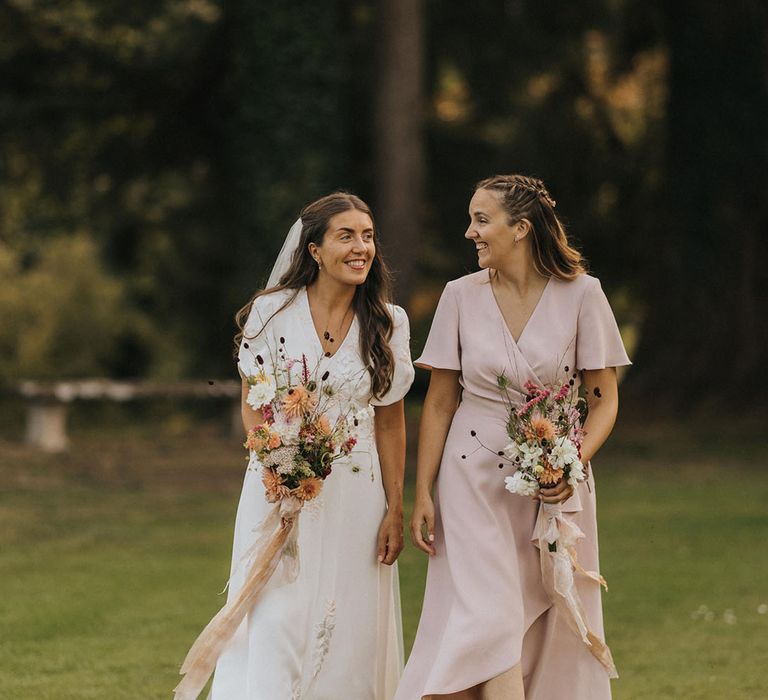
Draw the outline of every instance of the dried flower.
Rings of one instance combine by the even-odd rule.
[[[283,400],[283,409],[286,415],[290,418],[297,418],[305,413],[309,413],[316,405],[316,398],[306,390],[305,386],[299,385],[290,389],[285,396]]]
[[[291,491],[291,494],[303,501],[308,501],[313,499],[318,496],[322,488],[323,481],[316,477],[311,477],[300,480],[299,485]]]
[[[265,487],[266,495],[266,500],[271,503],[277,502],[279,500],[290,495],[290,490],[283,484],[282,479],[277,473],[267,468],[262,470],[262,481]]]
[[[548,418],[541,416],[534,416],[530,422],[530,427],[533,433],[534,437],[541,441],[546,440],[550,442],[554,441],[556,434],[555,426],[553,424]]]
[[[290,474],[297,466],[296,462],[297,450],[294,446],[282,446],[271,450],[265,458],[265,466],[275,470],[278,474],[285,475]]]

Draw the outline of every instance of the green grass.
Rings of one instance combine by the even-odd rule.
[[[0,697],[16,700],[67,700],[71,698],[149,699],[170,697],[179,664],[191,641],[223,601],[217,594],[227,577],[233,520],[244,462],[237,443],[208,426],[170,430],[163,422],[156,429],[135,427],[128,430],[79,431],[69,456],[42,456],[6,440],[0,444]],[[594,466],[597,473],[602,567],[611,589],[604,597],[607,633],[622,678],[613,685],[617,700],[653,698],[752,698],[768,696],[764,667],[768,652],[768,614],[758,614],[758,606],[768,603],[768,479],[765,444],[752,431],[656,428],[625,428],[614,436]],[[400,560],[406,647],[410,648],[418,619],[423,588],[425,559],[410,546]],[[703,605],[710,614],[695,615]]]

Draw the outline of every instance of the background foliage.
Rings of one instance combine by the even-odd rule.
[[[493,172],[522,171],[545,178],[562,214],[610,295],[637,363],[626,381],[627,395],[643,398],[665,394],[689,405],[737,389],[743,397],[763,402],[767,338],[761,312],[765,300],[768,155],[766,74],[768,10],[755,2],[590,0],[579,5],[518,0],[479,0],[471,5],[434,1],[405,3],[409,16],[373,0],[330,0],[325,3],[230,0],[97,1],[5,0],[0,1],[0,235],[3,279],[14,288],[0,294],[3,378],[91,375],[167,377],[229,375],[233,312],[260,286],[283,237],[303,203],[336,188],[349,188],[383,209],[382,221],[407,223],[381,233],[391,259],[403,276],[398,298],[411,310],[418,344],[444,281],[474,269],[473,255],[462,238],[472,183]],[[375,114],[398,83],[380,79],[395,58],[404,66],[424,65],[421,106],[413,115],[421,146],[413,166],[424,176],[420,207],[390,216],[394,209],[412,204],[384,194],[390,164],[381,146],[390,127]],[[381,48],[391,35],[381,27],[394,16],[400,23],[420,20],[419,42],[397,57]],[[66,335],[94,339],[85,354]],[[721,382],[701,381],[717,372]]]

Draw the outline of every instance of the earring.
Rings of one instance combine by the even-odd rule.
[[[322,269],[322,263],[320,259],[319,258],[315,258],[316,263],[317,261],[318,268],[319,270]]]

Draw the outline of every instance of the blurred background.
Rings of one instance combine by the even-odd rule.
[[[397,299],[411,314],[414,354],[419,353],[444,282],[476,269],[475,251],[463,238],[473,184],[491,174],[521,172],[544,179],[574,240],[609,295],[635,366],[622,378],[622,411],[616,432],[600,457],[602,567],[613,588],[606,598],[606,627],[622,677],[615,685],[616,698],[752,698],[768,692],[761,664],[768,651],[767,377],[768,345],[768,6],[756,0],[585,0],[581,3],[487,0],[464,3],[441,0],[135,0],[0,0],[0,624],[0,698],[168,698],[182,654],[222,600],[214,595],[226,579],[232,525],[243,467],[240,438],[232,433],[233,315],[264,282],[286,233],[304,204],[338,188],[353,190],[373,206],[384,249],[397,275]],[[406,644],[410,645],[422,599],[424,561],[410,549],[401,558]],[[428,376],[420,371],[407,408],[412,441]],[[131,385],[98,385],[60,390],[62,380],[129,380]],[[129,398],[125,386],[144,387]]]

